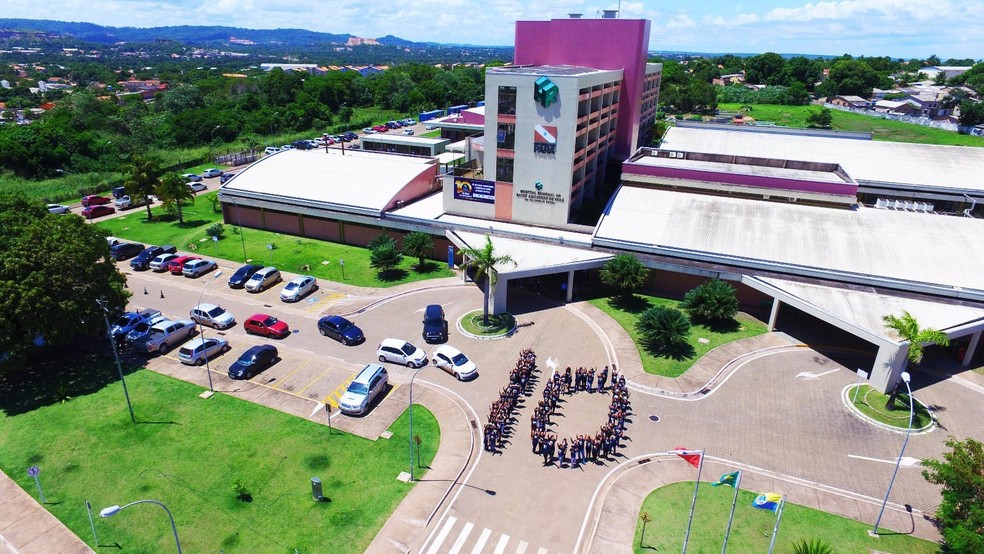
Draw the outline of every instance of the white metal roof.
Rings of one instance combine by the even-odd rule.
[[[509,238],[489,234],[497,255],[509,255],[517,264],[503,264],[496,268],[500,275],[519,274],[557,267],[557,271],[567,271],[569,266],[581,263],[601,262],[613,258],[613,254],[563,246]],[[481,249],[485,246],[486,238],[485,234],[457,231],[453,234],[471,248]]]
[[[317,203],[322,202],[378,210],[382,210],[411,181],[435,162],[431,158],[391,155],[383,153],[346,150],[343,156],[341,149],[328,149],[327,153],[323,150],[290,150],[267,156],[238,173],[235,179],[228,181],[222,188],[228,191],[240,191],[289,197]]]
[[[905,185],[938,187],[981,193],[984,189],[984,148],[944,146],[837,138],[816,137],[681,127],[669,128],[661,145],[662,150],[677,150],[763,157],[791,160],[818,161],[840,164],[855,180],[894,183]]]
[[[921,327],[945,331],[984,317],[984,309],[946,303],[888,295],[868,290],[855,290],[793,281],[771,277],[756,278],[817,307],[829,315],[876,335],[897,343],[901,339],[886,328],[882,317],[888,315],[900,316],[906,310],[917,319]]]
[[[865,208],[839,209],[622,186],[595,232],[596,241],[606,246],[665,253],[700,259],[713,259],[746,267],[789,266],[807,275],[815,267],[828,275],[842,273],[873,276],[879,280],[904,280],[947,288],[975,289],[978,296],[984,289],[984,220],[958,217]]]

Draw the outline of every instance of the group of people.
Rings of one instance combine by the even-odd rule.
[[[484,427],[483,444],[485,450],[489,452],[497,452],[503,445],[503,441],[513,420],[512,415],[521,397],[526,394],[528,387],[532,384],[533,373],[536,368],[536,353],[530,348],[522,350],[515,367],[510,373],[510,383],[500,391],[500,398],[492,403],[487,422]]]
[[[602,459],[608,459],[617,452],[625,429],[626,418],[630,412],[629,394],[624,376],[619,376],[613,365],[611,391],[612,396],[607,421],[594,436],[590,434],[581,434],[558,441],[556,434],[549,432],[550,419],[556,412],[556,407],[562,393],[571,394],[579,390],[593,391],[595,370],[577,369],[573,377],[569,366],[562,377],[557,371],[546,384],[543,393],[543,398],[538,404],[531,417],[531,440],[533,453],[541,455],[546,466],[557,460],[558,468],[569,467],[573,468]],[[599,375],[599,391],[604,390],[608,375],[607,365]]]

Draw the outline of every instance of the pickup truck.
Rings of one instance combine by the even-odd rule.
[[[144,206],[147,202],[147,198],[138,196],[137,197],[133,197],[126,195],[113,201],[117,209],[122,210]]]
[[[187,318],[179,321],[169,321],[158,323],[151,327],[147,335],[136,341],[131,345],[136,351],[144,350],[150,353],[156,352],[163,355],[167,353],[170,349],[191,337],[195,332],[195,323]]]

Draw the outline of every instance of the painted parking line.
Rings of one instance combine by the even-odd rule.
[[[304,308],[309,312],[319,312],[338,301],[347,297],[349,295],[339,292],[333,291],[326,294],[314,302],[307,303],[308,305]]]
[[[290,372],[286,375],[278,379],[278,383],[272,387],[278,390],[282,390],[287,391],[288,389],[281,388],[281,384],[286,384],[289,379],[299,371],[311,363],[310,360],[305,360],[296,368]]]
[[[332,367],[328,367],[316,377],[298,391],[297,390],[298,394],[303,394],[305,390],[306,390],[321,379],[325,375],[332,370]]]
[[[326,396],[321,403],[330,404],[335,408],[338,409],[338,400],[355,377],[356,375],[354,374],[349,376],[346,380],[333,391]]]

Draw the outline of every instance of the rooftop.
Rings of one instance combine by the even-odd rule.
[[[501,66],[488,68],[488,73],[507,73],[520,75],[573,76],[609,71],[579,66],[567,65],[523,65],[521,66]]]

